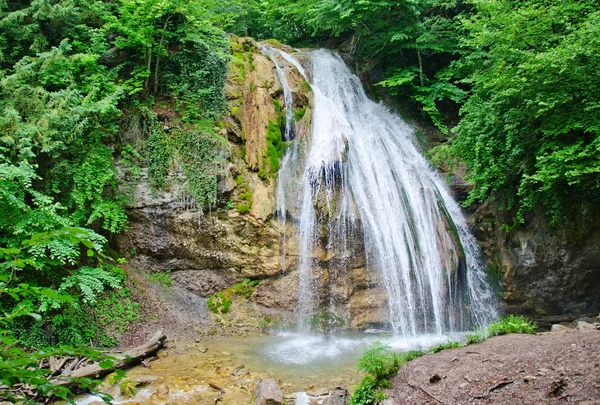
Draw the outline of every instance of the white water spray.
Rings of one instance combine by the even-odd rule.
[[[315,288],[313,254],[316,249],[327,249],[341,257],[346,257],[352,235],[361,234],[370,271],[377,271],[388,297],[390,325],[394,334],[404,336],[464,330],[485,325],[498,315],[493,293],[487,282],[479,248],[469,231],[460,209],[447,190],[445,185],[416,147],[413,129],[387,108],[368,99],[359,80],[347,67],[338,55],[326,50],[311,51],[311,81],[300,64],[290,55],[278,50],[264,49],[271,57],[276,53],[295,66],[311,85],[314,96],[314,107],[312,135],[309,141],[296,140],[283,159],[278,178],[278,214],[284,222],[289,214],[296,220],[299,231],[299,296],[296,311],[299,325],[307,328],[319,304]],[[283,67],[273,58],[283,87],[287,118],[286,133],[293,134],[293,123],[292,96]],[[321,246],[321,233],[326,224],[328,244]],[[330,272],[340,273],[340,269],[329,268]],[[343,262],[336,262],[335,266],[344,266]]]

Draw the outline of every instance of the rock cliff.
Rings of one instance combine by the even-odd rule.
[[[129,211],[129,229],[116,239],[117,248],[128,256],[128,267],[144,274],[169,273],[174,287],[207,301],[213,295],[218,302],[213,315],[221,324],[246,321],[258,323],[262,320],[292,321],[292,311],[297,301],[297,273],[298,255],[295,249],[298,233],[293,219],[284,225],[276,216],[275,197],[276,174],[285,143],[281,138],[285,117],[282,89],[273,61],[261,53],[255,41],[249,38],[232,38],[232,55],[225,89],[229,110],[223,118],[220,133],[227,141],[228,160],[218,182],[220,200],[228,202],[209,212],[202,212],[195,205],[181,199],[185,181],[170,185],[158,193],[150,188],[147,168],[142,170]],[[319,280],[317,299],[326,304],[331,298],[335,304],[335,315],[324,312],[316,322],[347,319],[345,326],[360,327],[383,323],[387,317],[385,292],[377,286],[376,276],[367,274],[361,240],[356,242],[356,255],[351,258],[339,258],[322,248],[312,258],[316,265],[315,277]],[[310,138],[312,111],[312,96],[309,85],[294,67],[282,59],[277,62],[285,66],[294,101],[296,141],[308,142]],[[341,260],[347,261],[347,275],[334,274],[329,268]],[[224,314],[222,299],[233,302]],[[284,239],[287,247],[284,261],[281,243]],[[251,286],[243,294],[238,291],[245,285]],[[215,297],[220,292],[225,298]],[[183,319],[193,318],[193,313]],[[274,42],[273,46],[284,47]]]

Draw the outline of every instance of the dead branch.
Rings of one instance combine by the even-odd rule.
[[[151,339],[142,345],[121,353],[107,354],[112,358],[116,359],[111,367],[104,368],[97,362],[85,365],[86,358],[76,358],[69,364],[60,377],[50,382],[57,385],[70,385],[73,378],[99,378],[111,372],[116,369],[120,369],[135,364],[143,359],[152,355],[162,347],[166,341],[166,337],[161,330],[158,330]]]
[[[493,391],[501,388],[514,382],[514,380],[506,380],[498,383],[492,386],[487,389],[482,394],[474,395],[475,400],[476,399],[486,399]]]

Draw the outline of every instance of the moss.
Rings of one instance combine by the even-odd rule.
[[[253,199],[252,192],[249,188],[247,191],[241,194],[240,193],[240,198],[246,201],[250,204],[251,204]]]
[[[281,49],[283,48],[283,44],[279,41],[276,39],[272,38],[265,41],[264,42],[271,46],[275,48]]]
[[[309,83],[305,80],[304,79],[302,85],[307,93],[313,92],[312,91],[312,89]]]
[[[275,107],[276,113],[278,117],[278,119],[280,119],[281,111],[282,109],[281,104],[278,99],[274,98],[272,98],[272,102]]]
[[[304,107],[299,109],[295,111],[295,119],[296,121],[300,121],[304,116],[306,112],[307,108],[306,106]]]
[[[279,154],[277,150],[272,144],[269,144],[267,148],[268,160],[271,171],[274,175],[279,169]]]
[[[238,175],[235,180],[237,185],[240,192],[239,199],[242,200],[237,207],[238,212],[245,213],[249,212],[250,206],[252,205],[253,199],[252,189],[249,187],[249,183],[242,175]]]
[[[226,314],[229,312],[234,296],[249,299],[260,280],[252,280],[247,278],[243,280],[243,282],[236,284],[210,297],[208,301],[208,306],[211,312],[218,314]],[[220,322],[220,317],[216,319]]]
[[[277,122],[270,121],[267,130],[267,148],[263,157],[263,168],[265,171],[265,178],[267,173],[274,177],[279,169],[279,160],[283,155],[282,134],[280,126]]]
[[[250,72],[253,72],[255,69],[254,63],[253,54],[251,51],[248,55],[248,64]]]

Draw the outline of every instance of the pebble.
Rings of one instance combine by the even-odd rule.
[[[535,376],[525,376],[524,378],[524,382],[529,383],[527,382],[531,382],[537,379],[536,378]]]

